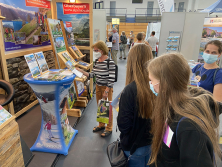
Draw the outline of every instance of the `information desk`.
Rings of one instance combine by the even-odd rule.
[[[68,120],[66,108],[67,104],[67,99],[68,91],[76,75],[73,75],[66,77],[62,80],[58,81],[49,81],[33,80],[31,73],[24,75],[24,80],[28,83],[33,90],[38,100],[41,107],[42,115],[42,120],[40,132],[35,143],[31,148],[31,151],[37,151],[55,153],[67,155],[68,154],[68,150],[72,142],[78,131],[73,129],[69,124],[69,120]],[[57,70],[52,70],[55,71]]]

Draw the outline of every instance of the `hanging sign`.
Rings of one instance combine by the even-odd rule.
[[[174,12],[174,0],[158,0],[158,2],[161,14],[162,16],[162,12]]]
[[[25,0],[26,4],[26,6],[33,7],[48,8],[50,9],[51,8],[50,3],[50,1],[42,0]]]
[[[63,8],[64,14],[89,14],[89,4],[87,3],[77,3],[79,4],[73,3],[63,3]]]

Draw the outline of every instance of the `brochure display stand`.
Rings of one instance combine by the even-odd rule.
[[[69,124],[69,121],[67,115],[67,97],[70,86],[73,82],[75,75],[67,76],[63,80],[57,81],[48,81],[34,80],[31,74],[25,74],[24,79],[30,86],[33,90],[36,95],[41,107],[42,115],[42,119],[41,128],[37,139],[35,143],[31,148],[31,151],[37,151],[55,153],[67,155],[68,154],[68,150],[74,138],[78,131],[73,129]],[[57,70],[52,70],[55,71]]]
[[[167,41],[167,45],[166,50],[168,52],[172,52],[172,51],[176,52],[180,52],[181,44],[181,42],[182,32],[178,31],[170,31],[169,34],[169,36],[166,41]]]

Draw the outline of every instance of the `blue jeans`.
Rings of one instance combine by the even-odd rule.
[[[142,147],[141,147],[136,150],[130,158],[129,162],[128,163],[128,167],[148,167],[150,166],[146,164],[148,163],[150,157],[151,151],[151,145],[146,146]],[[130,154],[130,151],[124,151],[125,154],[128,158]]]

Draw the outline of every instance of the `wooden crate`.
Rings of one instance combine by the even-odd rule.
[[[14,116],[8,120],[1,125],[0,128],[1,133],[0,134],[0,166],[3,167],[24,167],[23,153],[22,152],[20,137],[19,132],[19,128],[17,123],[15,120],[15,116]]]

